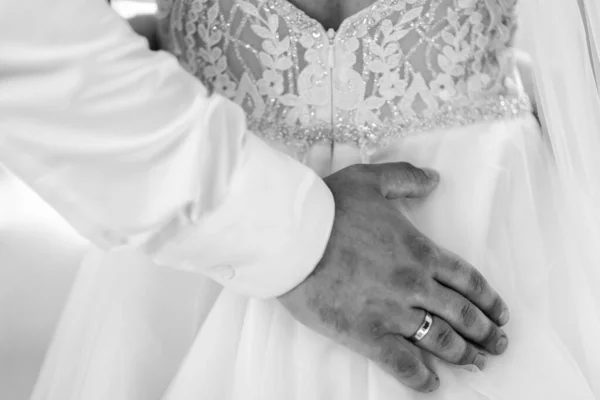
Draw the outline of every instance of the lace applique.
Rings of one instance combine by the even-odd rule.
[[[512,76],[514,69],[510,46],[515,27],[514,11],[516,0],[380,0],[345,20],[337,31],[326,32],[322,26],[286,0],[159,0],[160,33],[162,42],[177,56],[184,67],[199,78],[211,89],[241,104],[247,113],[250,128],[267,139],[284,143],[297,149],[299,157],[314,143],[325,141],[357,143],[367,158],[371,151],[393,138],[430,130],[468,124],[488,119],[509,118],[530,110],[529,100],[521,92]]]

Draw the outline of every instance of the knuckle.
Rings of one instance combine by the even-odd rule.
[[[401,162],[399,163],[380,164],[378,167],[378,173],[382,190],[385,197],[388,197],[389,194],[403,192],[406,190],[425,185],[429,182],[426,173],[408,163]]]
[[[392,288],[412,293],[424,294],[429,292],[430,284],[428,277],[424,272],[411,268],[406,268],[402,269],[396,269],[390,274],[388,282]]]
[[[466,302],[461,306],[460,313],[462,322],[465,327],[469,328],[473,326],[476,322],[478,318],[478,313],[474,305],[470,302]]]
[[[451,272],[458,273],[464,270],[465,266],[463,260],[458,257],[452,257],[450,263],[448,264],[448,268],[449,268]]]
[[[405,378],[409,379],[417,376],[420,368],[419,362],[416,358],[411,355],[403,353],[390,352],[384,356],[384,363],[396,374]]]
[[[454,333],[452,329],[449,326],[445,325],[439,331],[436,336],[436,342],[441,350],[445,350],[446,351],[452,348],[455,340]]]
[[[409,163],[402,163],[401,167],[404,175],[407,180],[419,184],[423,184],[427,182],[427,177],[423,170],[416,167]]]
[[[487,282],[483,276],[479,271],[472,270],[469,277],[469,289],[472,295],[481,295],[485,290],[487,286]]]
[[[439,258],[439,251],[436,245],[429,239],[421,235],[408,234],[405,237],[404,241],[409,250],[411,255],[420,263],[425,266],[429,266],[437,262]]]

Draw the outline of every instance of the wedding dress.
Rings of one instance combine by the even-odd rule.
[[[130,250],[90,254],[79,277],[34,394],[33,399],[67,399],[269,400],[317,399],[372,400],[411,399],[600,399],[600,317],[597,266],[589,236],[566,210],[568,204],[552,152],[532,112],[532,105],[520,82],[511,45],[516,27],[516,0],[379,0],[344,21],[337,31],[328,30],[286,0],[161,0],[158,13],[162,44],[209,88],[243,105],[250,128],[278,149],[307,164],[324,176],[352,164],[405,161],[441,172],[440,187],[425,200],[398,201],[397,205],[425,235],[476,265],[511,307],[511,322],[505,327],[511,343],[505,355],[490,358],[486,369],[451,366],[429,356],[428,360],[441,378],[441,389],[430,395],[416,393],[393,380],[370,361],[303,327],[275,300],[258,300],[224,289],[207,279],[150,265],[143,255]],[[233,278],[234,270],[223,268],[222,279]],[[553,105],[548,99],[541,106]]]

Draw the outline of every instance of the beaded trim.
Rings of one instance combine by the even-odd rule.
[[[509,119],[516,118],[532,111],[531,103],[527,95],[507,95],[505,96],[496,96],[481,100],[477,102],[458,106],[451,104],[445,104],[434,114],[422,114],[406,118],[401,117],[387,123],[360,126],[345,124],[328,124],[324,123],[311,126],[293,126],[275,123],[272,118],[249,119],[249,128],[267,140],[281,142],[288,146],[297,147],[310,147],[317,143],[337,143],[354,144],[360,147],[378,147],[384,145],[392,139],[409,136],[424,132],[470,125],[482,121]],[[266,115],[273,115],[267,111]]]

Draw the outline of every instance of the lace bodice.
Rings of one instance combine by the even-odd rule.
[[[267,139],[282,142],[303,152],[316,142],[327,141],[356,143],[367,153],[388,139],[442,127],[448,127],[493,118],[506,118],[530,109],[528,101],[516,88],[510,47],[515,25],[515,0],[380,0],[344,21],[337,31],[326,31],[321,25],[286,0],[159,0],[160,35],[163,45],[177,56],[184,67],[203,81],[209,88],[241,104],[247,113],[250,128]]]

